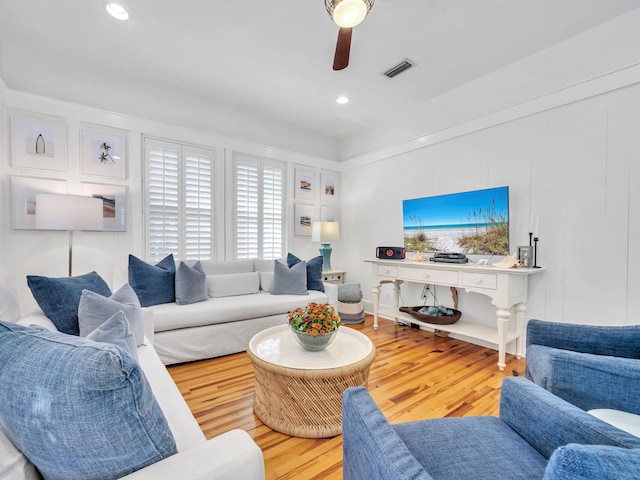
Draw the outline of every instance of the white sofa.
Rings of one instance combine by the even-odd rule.
[[[184,305],[168,303],[147,307],[153,310],[155,328],[153,342],[161,361],[167,365],[216,357],[244,351],[250,339],[257,333],[267,328],[286,323],[288,312],[298,307],[304,307],[310,302],[331,304],[337,308],[338,285],[323,283],[325,292],[309,290],[307,295],[272,295],[270,291],[273,280],[274,260],[239,260],[228,262],[206,261],[200,262],[207,279],[209,298],[205,301]],[[127,282],[127,272],[117,272],[114,277],[114,289]]]
[[[190,480],[207,479],[264,479],[264,464],[261,450],[247,433],[241,430],[232,430],[207,441],[198,424],[168,372],[158,356],[149,338],[153,336],[153,309],[143,309],[143,319],[145,326],[145,344],[138,347],[139,362],[158,402],[166,418],[176,443],[178,453],[163,460],[124,477],[131,480],[151,479],[156,480],[181,478]],[[0,427],[0,478],[10,480],[29,480],[42,478],[26,458],[13,446]],[[55,326],[39,309],[21,317],[17,302],[6,296],[10,288],[4,281],[0,280],[0,321],[12,321],[25,326],[37,325],[56,332]]]

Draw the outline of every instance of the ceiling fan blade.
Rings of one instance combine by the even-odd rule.
[[[347,67],[349,63],[350,48],[352,35],[352,28],[343,28],[341,27],[339,31],[334,59],[333,70],[341,70]]]

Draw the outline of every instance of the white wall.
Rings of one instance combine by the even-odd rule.
[[[640,324],[640,272],[634,268],[640,258],[640,138],[637,127],[640,122],[640,81],[639,75],[636,84],[565,105],[502,123],[487,128],[480,118],[466,126],[470,133],[452,136],[422,148],[390,156],[382,160],[365,162],[359,159],[346,163],[342,176],[343,190],[343,240],[350,246],[341,258],[350,278],[362,282],[367,305],[371,309],[371,267],[361,259],[374,257],[376,245],[402,245],[402,200],[412,198],[506,185],[510,186],[510,227],[511,249],[528,244],[529,219],[532,211],[540,217],[538,264],[546,268],[546,272],[531,277],[527,317],[559,321],[601,324]],[[462,293],[460,297],[460,308],[465,318],[495,326],[495,309],[484,296]],[[421,305],[420,288],[413,285],[403,291],[404,304]],[[452,305],[448,289],[438,288],[439,302]],[[383,295],[382,302],[390,303],[391,297]]]
[[[287,192],[287,208],[292,219],[293,164],[303,165],[319,173],[321,169],[336,171],[340,167],[336,162],[250,142],[186,128],[177,123],[172,125],[6,89],[0,81],[0,107],[4,110],[0,122],[2,137],[0,153],[0,183],[2,191],[0,206],[2,217],[0,221],[0,276],[9,280],[17,291],[24,311],[35,305],[26,283],[26,275],[66,276],[68,260],[68,236],[66,232],[51,232],[13,229],[11,210],[11,176],[20,176],[66,180],[68,194],[79,194],[81,181],[127,186],[127,232],[74,232],[73,274],[80,274],[95,270],[108,281],[112,278],[114,270],[126,269],[128,253],[144,258],[144,223],[142,189],[142,134],[216,149],[218,188],[222,190],[216,210],[216,260],[228,258],[228,249],[225,243],[225,226],[233,206],[229,197],[231,190],[225,187],[225,173],[230,170],[232,152],[236,151],[255,156],[285,161],[288,165]],[[67,127],[67,172],[59,173],[14,168],[11,164],[10,145],[10,117],[17,113],[65,122]],[[128,177],[124,182],[107,178],[82,176],[80,172],[80,153],[79,130],[86,123],[122,129],[128,132]],[[288,224],[287,248],[302,257],[316,256],[318,245],[311,243],[309,237],[295,237],[292,229]]]

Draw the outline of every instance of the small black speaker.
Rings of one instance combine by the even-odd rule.
[[[376,257],[382,259],[405,259],[406,251],[405,253],[405,248],[401,247],[376,247]]]

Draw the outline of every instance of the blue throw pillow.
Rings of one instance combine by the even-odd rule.
[[[323,261],[322,256],[317,256],[306,262],[307,276],[307,289],[324,292],[324,288],[322,278]],[[298,257],[288,252],[287,259],[287,265],[291,267],[301,261]]]
[[[174,259],[171,253],[154,266],[147,263],[133,255],[129,255],[128,274],[129,283],[137,295],[142,307],[152,306],[157,304],[170,303],[175,301],[175,274],[176,268]]]
[[[274,278],[271,293],[273,295],[287,294],[298,295],[308,295],[306,283],[306,266],[304,261],[298,263],[290,268],[275,259],[274,272]]]
[[[129,323],[123,311],[118,311],[85,337],[96,342],[110,343],[121,348],[131,355],[134,359],[138,360],[137,347],[136,339],[129,326]]]
[[[177,267],[175,279],[175,288],[176,304],[183,305],[195,303],[208,300],[207,279],[199,260],[192,267],[181,261]]]
[[[40,308],[55,325],[57,329],[61,332],[73,335],[79,335],[78,315],[78,308],[82,291],[89,290],[105,296],[111,296],[111,291],[105,281],[95,271],[81,276],[56,278],[31,275],[27,276],[27,282],[34,298]]]
[[[127,321],[136,341],[136,345],[142,345],[144,342],[144,327],[142,319],[142,309],[138,298],[136,294],[129,284],[125,284],[109,298],[87,290],[83,291],[80,300],[78,310],[78,319],[80,331],[80,336],[86,337],[117,312],[122,311],[125,315]]]
[[[138,363],[129,355],[118,347],[56,332],[0,322],[0,424],[12,443],[24,453],[38,469],[44,478],[56,480],[109,480],[119,478],[176,453],[175,441],[166,420]]]

